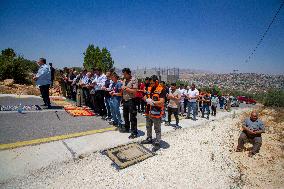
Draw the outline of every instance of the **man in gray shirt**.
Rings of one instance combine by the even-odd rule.
[[[241,152],[243,150],[245,142],[248,140],[253,143],[253,147],[251,151],[249,153],[249,157],[251,157],[257,153],[258,153],[262,144],[262,139],[261,134],[265,132],[265,128],[263,123],[262,121],[258,119],[258,114],[256,111],[252,111],[250,118],[247,118],[245,121],[243,127],[242,125],[243,130],[240,135],[238,142],[237,152]]]

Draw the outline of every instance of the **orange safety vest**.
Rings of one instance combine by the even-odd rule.
[[[164,104],[162,107],[158,106],[154,106],[148,105],[146,107],[146,111],[145,115],[148,116],[150,116],[152,118],[161,118],[163,116],[164,112]],[[149,98],[150,98],[155,101],[159,101],[160,99],[160,95],[162,91],[164,88],[160,85],[158,85],[158,86],[152,94],[151,92],[152,88],[150,87],[148,87],[148,91],[146,91],[146,97]]]

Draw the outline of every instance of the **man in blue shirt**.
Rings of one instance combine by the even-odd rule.
[[[258,113],[255,111],[254,110],[251,114],[250,118],[247,118],[244,123],[242,127],[243,129],[238,140],[238,146],[236,151],[239,152],[240,152],[243,150],[245,142],[248,140],[253,143],[253,147],[249,154],[249,157],[251,157],[257,153],[258,153],[262,144],[262,139],[261,134],[265,132],[265,128],[263,123],[262,121],[258,119]]]
[[[40,58],[38,62],[37,62],[40,67],[37,73],[33,78],[36,82],[36,85],[38,85],[40,89],[41,95],[43,99],[44,103],[44,106],[47,106],[48,109],[51,109],[51,106],[49,96],[49,89],[51,82],[51,75],[50,68],[46,63],[46,59],[42,58]]]

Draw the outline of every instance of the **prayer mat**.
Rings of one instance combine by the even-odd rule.
[[[41,110],[41,107],[37,105],[23,105],[22,107],[22,111],[36,111]],[[15,105],[11,106],[9,105],[3,106],[5,105],[0,105],[0,111],[18,111],[19,107],[19,105],[13,106]]]
[[[105,154],[121,169],[123,169],[127,167],[135,164],[155,155],[155,154],[148,149],[146,148],[142,145],[138,143],[129,143],[131,144],[122,145],[112,148],[108,149],[102,152]]]
[[[59,97],[54,96],[49,98],[51,99],[49,100],[54,101],[65,101],[65,98],[63,97],[57,96]]]
[[[69,102],[65,101],[54,101],[55,104],[59,106],[71,106],[73,105]]]
[[[85,109],[78,109],[80,110],[76,109],[66,109],[65,108],[66,112],[75,117],[76,116],[94,116],[95,114],[89,110]]]
[[[64,106],[64,109],[67,110],[91,110],[91,108],[87,107],[78,107],[71,105],[69,106]]]

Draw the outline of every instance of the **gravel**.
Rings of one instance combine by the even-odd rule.
[[[99,152],[95,152],[87,155],[75,161],[63,162],[59,164],[54,164],[36,171],[25,177],[12,180],[2,184],[1,188],[104,188],[240,188],[240,174],[237,166],[230,158],[230,154],[232,153],[237,141],[232,140],[232,132],[238,132],[235,128],[238,121],[238,116],[235,118],[229,117],[218,120],[212,121],[201,126],[182,129],[171,132],[165,133],[162,137],[164,141],[163,148],[157,152],[157,155],[139,163],[122,170],[117,170],[108,157],[103,155]]]

